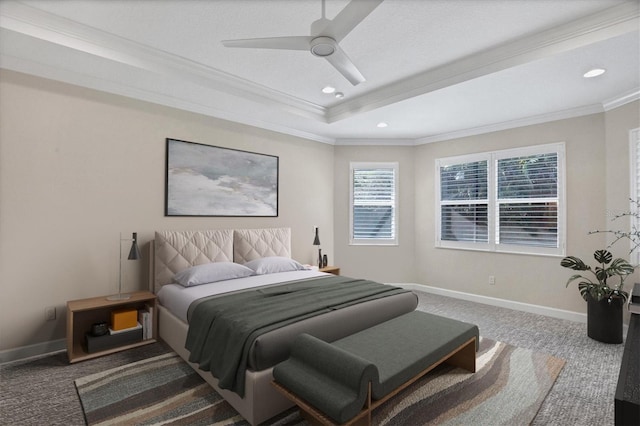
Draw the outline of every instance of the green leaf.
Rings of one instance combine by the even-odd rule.
[[[628,275],[634,272],[634,268],[629,262],[624,259],[620,258],[616,258],[608,269],[610,276],[615,275]]]
[[[571,276],[566,283],[565,287],[568,287],[571,283],[572,282],[577,279],[582,278],[584,278],[581,275],[577,274]]]
[[[583,261],[576,257],[572,256],[567,256],[561,260],[561,266],[571,269],[581,271],[590,269]]]
[[[596,250],[594,253],[594,257],[597,262],[603,264],[608,264],[613,258],[612,254],[609,251],[605,250]]]
[[[605,284],[607,279],[610,275],[608,274],[607,270],[600,267],[596,267],[595,269],[595,273],[596,277],[601,284]]]
[[[578,288],[583,299],[586,301],[588,300],[588,294],[590,294],[591,290],[594,285],[586,282],[582,282],[578,284]]]

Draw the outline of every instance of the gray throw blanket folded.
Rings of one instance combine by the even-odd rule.
[[[282,285],[272,286],[210,299],[198,303],[191,315],[185,348],[191,351],[189,361],[198,364],[200,369],[211,372],[218,379],[220,388],[231,390],[244,397],[244,382],[247,360],[252,343],[259,335],[301,320],[367,301],[407,292],[407,290],[370,281],[339,276],[289,282]]]

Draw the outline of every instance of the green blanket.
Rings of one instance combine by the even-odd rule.
[[[281,285],[265,287],[258,289],[209,299],[198,303],[191,314],[185,347],[190,351],[189,361],[199,364],[200,369],[211,372],[218,379],[220,388],[232,390],[243,397],[246,366],[250,348],[253,342],[259,335],[301,320],[352,305],[408,291],[404,289],[366,280],[335,276],[308,280],[294,281]]]

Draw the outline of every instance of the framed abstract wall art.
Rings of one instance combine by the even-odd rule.
[[[278,217],[278,187],[279,157],[274,156],[166,138],[166,147],[165,216],[225,216],[248,217]]]

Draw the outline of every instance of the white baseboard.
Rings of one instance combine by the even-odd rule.
[[[55,340],[6,350],[0,351],[0,364],[33,357],[40,356],[54,352],[66,350],[66,339],[58,339],[60,340]]]
[[[485,296],[445,289],[420,284],[402,283],[391,284],[402,287],[435,294],[499,307],[531,313],[583,323],[587,322],[587,314],[538,305],[530,304]]]

